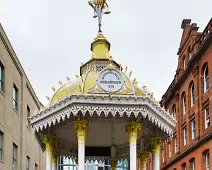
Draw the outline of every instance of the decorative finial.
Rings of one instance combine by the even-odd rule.
[[[63,82],[62,84],[62,81],[59,81],[60,86],[62,86]]]
[[[70,81],[70,77],[66,77],[67,80]]]
[[[125,70],[126,73],[128,71],[128,67],[126,67]]]
[[[88,2],[91,7],[92,7],[94,11],[94,15],[93,18],[96,18],[97,16],[98,20],[99,32],[102,32],[101,27],[102,20],[102,16],[105,14],[110,14],[111,12],[109,11],[109,7],[106,1],[107,0],[89,0]]]
[[[55,93],[56,89],[56,88],[52,87],[52,89]]]
[[[113,57],[111,55],[109,58],[109,64],[112,64],[113,62]]]
[[[132,77],[132,70],[129,74],[129,77]]]
[[[76,75],[76,78],[80,78],[80,76],[78,75]]]
[[[47,100],[50,100],[50,97],[48,96],[46,96]]]
[[[138,83],[137,79],[136,78],[133,80],[133,84],[137,85]]]
[[[122,68],[122,64],[120,64],[120,71],[122,71],[123,67]]]

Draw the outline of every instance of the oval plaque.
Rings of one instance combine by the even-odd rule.
[[[123,77],[119,70],[118,70],[111,68],[105,68],[107,69],[103,69],[100,74],[98,79],[98,83],[101,89],[104,91],[113,93],[119,91],[122,87],[124,83]]]

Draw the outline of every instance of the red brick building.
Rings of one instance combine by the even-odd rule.
[[[208,23],[203,32],[198,32],[198,27],[196,23],[191,23],[191,19],[183,19],[181,27],[183,30],[182,36],[178,53],[178,65],[174,79],[164,95],[163,95],[161,103],[165,108],[167,110],[175,116],[178,122],[173,138],[167,139],[161,150],[161,169],[164,170],[206,170],[212,169],[212,18]]]

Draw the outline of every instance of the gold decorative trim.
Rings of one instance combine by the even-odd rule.
[[[127,124],[126,124],[125,128],[125,132],[130,134],[130,143],[138,141],[137,140],[137,136],[138,132],[142,131],[142,125],[139,123],[135,122],[131,122]]]
[[[138,154],[138,158],[139,157],[141,162],[142,168],[146,166],[146,163],[150,155],[150,152],[139,152]]]
[[[56,142],[56,136],[45,135],[44,138],[44,142],[46,146],[46,152],[51,153],[52,153],[52,151]]]
[[[83,141],[85,142],[86,134],[88,130],[88,121],[86,120],[82,120],[75,122],[74,127],[77,132],[78,138],[78,142]]]

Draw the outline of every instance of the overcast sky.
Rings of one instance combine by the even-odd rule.
[[[86,0],[0,0],[0,21],[37,95],[41,102],[45,105],[48,103],[46,96],[53,96],[52,86],[59,88],[58,80],[65,82],[66,75],[74,79],[76,74],[79,74],[79,68],[82,61],[84,63],[91,58],[90,44],[97,35],[97,20],[92,18],[93,12]],[[211,10],[212,4],[212,0],[150,0],[146,1],[142,0],[107,0],[112,13],[103,17],[103,33],[107,39],[111,42],[111,54],[116,61],[124,66],[128,66],[141,85],[147,85],[148,89],[154,92],[156,99],[159,101],[173,79],[177,65],[177,52],[182,34],[181,25],[182,19],[189,18],[200,27],[201,32],[210,20],[212,12]]]

